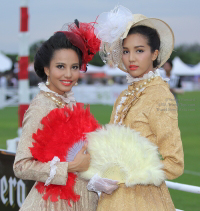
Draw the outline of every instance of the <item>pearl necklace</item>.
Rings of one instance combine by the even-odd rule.
[[[131,92],[127,90],[125,94],[125,96],[130,96],[130,95],[134,96],[135,94],[139,92],[143,89],[144,89],[146,85],[152,81],[155,77],[156,76],[151,76],[148,80],[147,78],[147,82],[146,80],[143,84],[139,85],[139,87],[137,87],[133,90]],[[133,82],[132,85],[134,84]]]
[[[65,104],[58,100],[53,96],[52,97],[50,93],[45,93],[46,95],[54,101],[57,106],[64,107],[65,105]]]
[[[125,118],[127,113],[131,106],[133,101],[137,99],[138,99],[139,95],[145,88],[145,86],[151,82],[157,76],[152,76],[149,78],[140,85],[133,90],[130,91],[128,90],[125,91],[124,96],[122,96],[120,101],[117,107],[116,106],[116,111],[114,119],[114,124],[122,125],[123,123],[124,118]],[[132,86],[134,83],[135,82],[132,82]]]

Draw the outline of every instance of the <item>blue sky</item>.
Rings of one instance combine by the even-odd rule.
[[[148,17],[152,17],[159,18],[167,22],[173,30],[175,35],[175,45],[200,43],[200,0],[117,0],[119,1],[113,0],[29,0],[29,11],[30,19],[29,17],[30,44],[42,39],[48,39],[53,33],[61,28],[64,23],[73,22],[76,18],[82,22],[91,22],[95,20],[97,15],[101,14],[103,12],[107,12],[114,8],[115,5],[120,4],[130,9],[134,13],[138,13],[143,14]],[[19,17],[20,0],[0,0],[0,51],[7,53],[18,53],[19,22],[20,15]]]

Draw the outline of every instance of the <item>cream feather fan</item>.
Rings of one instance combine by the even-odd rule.
[[[128,187],[138,184],[146,185],[151,184],[158,186],[165,180],[165,175],[162,169],[163,165],[160,160],[157,146],[149,141],[148,139],[141,136],[139,132],[134,131],[134,130],[124,126],[112,125],[106,125],[104,128],[87,134],[88,144],[88,151],[91,156],[91,161],[89,169],[85,172],[80,173],[81,177],[88,180],[92,178],[96,173],[103,178],[106,178],[116,180],[120,183],[124,183]]]

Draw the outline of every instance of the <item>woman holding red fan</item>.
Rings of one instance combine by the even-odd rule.
[[[49,38],[40,48],[35,56],[34,68],[37,74],[44,82],[39,84],[40,92],[32,101],[24,117],[22,134],[17,151],[14,164],[14,171],[16,176],[22,179],[37,181],[26,199],[20,210],[22,211],[26,210],[30,211],[32,210],[45,211],[47,210],[62,211],[66,210],[71,211],[79,211],[83,210],[92,211],[96,210],[97,198],[97,193],[87,191],[87,181],[79,178],[76,173],[88,170],[90,162],[90,155],[86,152],[87,146],[84,136],[81,133],[89,132],[99,127],[97,122],[87,109],[85,111],[80,105],[76,106],[76,102],[71,90],[73,86],[77,85],[78,77],[79,79],[80,70],[87,71],[86,65],[93,57],[95,53],[99,50],[100,42],[95,36],[93,24],[83,23],[76,21],[70,24],[65,24],[62,29]],[[79,123],[78,119],[87,120],[87,124],[83,124],[83,121]],[[77,139],[83,140],[76,144]],[[69,149],[73,149],[69,154]],[[74,155],[74,151],[77,151]]]

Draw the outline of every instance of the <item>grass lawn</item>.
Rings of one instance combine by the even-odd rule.
[[[178,98],[179,108],[178,106],[179,114],[179,127],[180,127],[183,144],[185,157],[185,173],[180,177],[173,181],[197,186],[200,186],[200,122],[200,92],[188,92],[183,95],[179,95]],[[17,136],[18,119],[17,112],[17,107],[9,107],[4,109],[0,110],[0,148],[6,149],[6,140],[14,138]],[[196,194],[188,193],[170,189],[171,196],[175,204],[176,208],[181,209],[187,211],[200,211],[200,195]],[[112,106],[96,105],[91,105],[91,111],[101,124],[104,124],[109,122],[110,115],[112,110]]]

